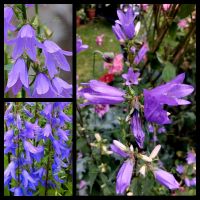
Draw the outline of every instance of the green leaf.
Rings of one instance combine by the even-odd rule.
[[[98,167],[93,164],[92,164],[89,169],[89,179],[90,193],[91,195],[93,185],[96,178],[99,172]]]
[[[174,40],[175,35],[176,37],[177,29],[178,27],[176,22],[172,22],[171,26],[169,28],[169,34]]]
[[[11,64],[4,65],[4,71],[10,71],[12,68],[13,64],[9,63]]]
[[[166,82],[170,81],[170,80],[176,76],[176,71],[175,67],[172,63],[168,62],[167,63],[166,61],[165,66],[162,73],[162,79]]]
[[[180,12],[179,10],[178,15],[182,20],[182,18],[186,18],[187,16],[191,14],[195,7],[195,4],[182,4],[180,8]]]

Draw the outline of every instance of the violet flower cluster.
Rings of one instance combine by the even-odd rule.
[[[14,196],[33,196],[40,186],[44,187],[46,191],[51,188],[58,188],[59,184],[57,183],[66,183],[66,172],[68,168],[70,171],[71,161],[71,131],[67,129],[68,125],[72,123],[72,117],[65,114],[64,110],[66,110],[70,103],[58,102],[56,103],[7,103],[8,107],[5,112],[4,119],[7,131],[4,134],[4,154],[8,156],[8,165],[4,172],[4,187],[8,186],[9,191],[13,192]],[[47,195],[46,194],[39,194],[41,195]]]
[[[25,23],[21,26],[18,32],[16,38],[12,39],[8,39],[8,31],[13,31],[18,30],[11,22],[14,14],[13,8],[9,7],[4,7],[4,43],[12,47],[13,49],[12,55],[11,57],[14,61],[12,68],[8,75],[7,85],[5,89],[5,93],[11,90],[15,97],[22,88],[26,91],[28,97],[39,98],[51,98],[56,97],[63,98],[67,98],[72,96],[72,86],[59,77],[61,70],[68,72],[70,71],[70,66],[65,56],[72,56],[72,52],[63,50],[54,42],[48,39],[44,39],[42,42],[38,37],[34,28],[31,24]],[[29,74],[30,68],[35,71],[35,76],[33,80],[30,80]],[[38,54],[37,52],[43,52]]]
[[[171,190],[177,189],[179,188],[179,184],[171,173],[165,171],[155,166],[151,163],[157,155],[161,146],[157,145],[149,157],[139,153],[144,149],[145,137],[144,121],[152,124],[153,123],[160,126],[159,131],[161,133],[166,131],[163,125],[171,123],[168,112],[162,108],[166,105],[171,106],[186,105],[190,103],[189,101],[182,99],[192,93],[194,89],[192,85],[183,84],[185,77],[185,73],[180,74],[170,81],[165,84],[156,87],[150,90],[146,89],[143,89],[143,93],[139,94],[134,91],[134,87],[139,84],[138,79],[140,75],[140,72],[134,72],[133,65],[137,65],[143,60],[145,55],[148,50],[148,46],[146,42],[144,42],[141,48],[137,49],[133,46],[128,46],[129,42],[133,42],[135,37],[139,31],[140,23],[139,21],[135,27],[134,22],[136,16],[133,12],[132,7],[129,7],[126,13],[124,13],[118,9],[117,13],[119,20],[116,20],[115,24],[112,28],[115,35],[121,44],[125,45],[126,49],[128,49],[128,53],[134,56],[133,62],[130,65],[127,73],[122,75],[125,80],[125,91],[96,80],[91,80],[87,83],[81,83],[85,87],[78,91],[78,96],[85,100],[82,105],[113,105],[128,102],[131,106],[131,110],[127,118],[130,123],[130,128],[138,147],[135,152],[132,145],[128,148],[120,142],[115,140],[111,146],[112,151],[125,159],[120,169],[116,178],[116,194],[123,194],[130,185],[135,165],[135,159],[141,159],[147,163],[140,168],[140,172],[144,177],[147,169],[152,171],[156,180],[162,185]],[[153,132],[153,127],[151,127],[151,132]],[[140,117],[144,115],[144,119]],[[144,99],[144,106],[142,103]]]

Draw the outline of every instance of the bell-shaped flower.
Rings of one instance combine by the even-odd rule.
[[[57,133],[58,137],[59,135],[60,140],[67,141],[69,140],[68,136],[70,135],[69,132],[70,134],[70,130],[64,130],[60,128],[58,128]]]
[[[11,188],[10,191],[14,193],[14,196],[24,196],[23,189],[20,187],[13,187],[15,188]]]
[[[48,137],[47,138],[51,135],[52,137],[52,132],[51,125],[50,124],[46,124],[43,130],[44,134],[44,137]]]
[[[16,29],[14,25],[11,24],[11,21],[14,13],[12,8],[10,7],[4,7],[4,42],[7,42],[8,38],[7,34],[9,30],[12,31],[14,31]]]
[[[57,92],[58,96],[59,97],[68,98],[72,97],[72,86],[73,85],[69,84],[60,78],[58,77],[56,77],[52,79],[52,85],[56,92]]]
[[[120,142],[116,140],[113,140],[113,144],[110,145],[110,147],[112,151],[113,152],[119,155],[120,156],[124,157],[125,158],[126,158],[130,155],[127,153],[127,149],[125,145],[124,145]]]
[[[80,37],[79,36],[76,40],[76,52],[78,53],[87,49],[88,47],[88,45],[84,44],[83,43]]]
[[[136,16],[133,12],[133,9],[130,5],[126,12],[125,14],[123,11],[119,10],[117,10],[117,13],[119,20],[114,21],[118,24],[120,24],[122,29],[124,33],[128,39],[132,39],[134,37],[135,33],[135,31],[134,20]]]
[[[131,129],[137,143],[139,147],[139,148],[143,148],[143,144],[145,139],[145,134],[142,128],[141,121],[139,114],[139,113],[136,109],[133,114],[133,116],[131,120]]]
[[[25,121],[25,128],[26,129],[22,130],[21,135],[22,135],[27,138],[32,139],[34,139],[36,134],[36,133],[40,128],[37,123],[38,123],[37,119],[36,121],[33,125],[31,122]]]
[[[72,121],[72,117],[67,115],[61,110],[60,111],[58,114],[58,115],[60,122],[60,126],[61,128],[64,124],[65,126],[65,123],[68,123],[66,122],[71,123]]]
[[[41,49],[41,44],[37,41],[35,33],[35,31],[31,25],[27,24],[23,26],[18,33],[17,38],[12,41],[12,44],[13,42],[15,46],[14,47],[12,55],[13,59],[17,59],[18,58],[25,52],[27,53],[31,60],[36,61],[36,46],[40,47]]]
[[[22,172],[22,174],[23,178],[22,183],[25,188],[27,188],[29,183],[35,184],[37,182],[32,178],[34,177],[31,177],[29,173],[24,169]]]
[[[134,164],[133,160],[129,159],[125,161],[121,167],[117,175],[116,186],[116,193],[119,194],[124,194],[125,190],[130,186],[131,180],[132,175],[134,167]]]
[[[180,185],[179,184],[171,173],[165,171],[161,169],[156,169],[154,170],[154,174],[156,181],[157,181],[162,185],[171,190],[173,190],[178,189]]]
[[[4,172],[4,181],[5,183],[5,179],[10,176],[14,179],[16,180],[16,174],[15,170],[17,166],[16,165],[15,161],[11,161],[8,165],[5,171]]]
[[[57,155],[61,155],[62,151],[62,150],[66,150],[66,145],[62,143],[57,140],[53,140],[53,146],[57,154]]]
[[[29,94],[29,84],[27,68],[25,63],[23,59],[21,59],[21,58],[16,61],[8,75],[8,80],[7,85],[5,91],[6,94],[8,91],[8,90],[12,89],[13,94],[15,95],[19,92],[23,85],[28,94]]]
[[[147,42],[146,44],[145,42],[138,52],[139,53],[135,56],[134,63],[137,65],[140,63],[149,49]]]
[[[41,158],[42,157],[44,152],[44,148],[43,146],[39,146],[37,147],[33,146],[30,142],[26,141],[24,141],[23,144],[24,144],[24,148],[26,152],[26,159],[28,163],[29,163],[33,162],[31,161],[31,157],[35,159],[39,162]]]
[[[43,53],[45,57],[45,66],[47,67],[50,77],[53,78],[55,74],[59,73],[58,72],[57,67],[58,67],[65,71],[70,71],[70,66],[64,55],[68,56],[72,56],[72,52],[62,50],[57,44],[52,41],[48,40],[45,40],[43,44]]]
[[[129,86],[130,85],[135,84],[133,85],[138,85],[138,78],[140,75],[140,73],[138,72],[134,72],[132,68],[130,67],[129,66],[128,73],[126,74],[122,74],[122,76],[126,81],[126,83],[125,84]]]
[[[8,130],[8,131],[4,133],[4,143],[9,142],[13,139],[14,134],[14,130],[12,129],[10,130]]]
[[[190,104],[190,102],[181,98],[186,96],[192,93],[194,89],[191,85],[183,84],[182,83],[185,77],[185,73],[182,73],[176,77],[172,80],[165,84],[157,87],[151,90],[148,90],[144,89],[144,114],[147,121],[156,123],[161,125],[163,124],[167,124],[171,123],[171,121],[168,117],[168,115],[167,111],[163,110],[163,105],[166,104],[170,106],[185,105]]]
[[[79,91],[78,94],[79,96],[84,98],[89,101],[85,104],[116,104],[121,103],[125,100],[124,99],[125,92],[122,91],[114,87],[108,85],[100,81],[94,80],[90,80],[90,82],[88,83],[83,84],[87,86],[87,87]]]
[[[34,83],[34,87],[32,97],[37,98],[52,98],[57,96],[56,93],[56,92],[53,88],[49,79],[44,73],[39,73],[36,78]]]

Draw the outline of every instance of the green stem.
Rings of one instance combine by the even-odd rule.
[[[95,60],[96,52],[94,52],[93,55],[93,80],[95,77]]]
[[[38,18],[39,21],[39,9],[38,4],[35,4],[35,13]],[[38,22],[37,31],[37,35],[41,34],[40,33],[40,26]]]
[[[47,196],[48,188],[48,184],[49,172],[50,164],[51,150],[51,142],[49,139],[48,143],[49,141],[48,146],[48,152],[49,156],[48,154],[48,159],[46,167],[46,172],[45,187],[45,196]]]

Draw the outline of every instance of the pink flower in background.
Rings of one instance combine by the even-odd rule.
[[[169,10],[169,9],[171,5],[172,4],[163,4],[163,10],[165,11]]]
[[[102,34],[96,37],[96,43],[98,46],[102,46],[104,37],[104,34]]]
[[[110,63],[104,62],[104,68],[107,68],[108,69],[108,73],[111,74],[120,74],[123,70],[123,55],[121,54],[117,54],[114,58],[113,63]]]
[[[109,106],[108,104],[102,105],[103,104],[99,104],[95,105],[95,111],[98,115],[101,119],[107,112],[108,112],[110,107]]]
[[[147,11],[148,7],[149,7],[148,4],[139,4],[141,9],[141,10],[146,11]]]
[[[188,27],[188,23],[186,19],[183,19],[179,21],[178,24],[179,28],[184,28]]]

